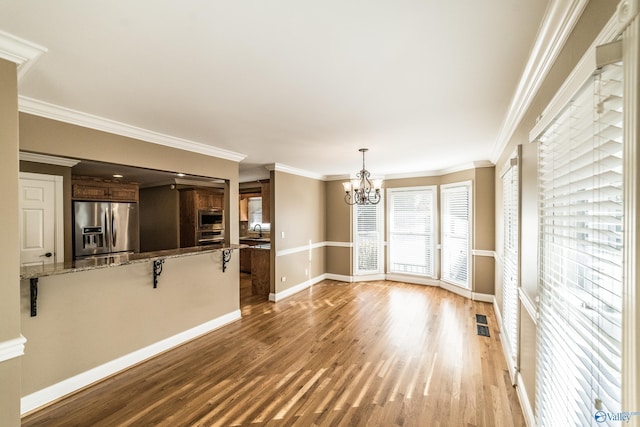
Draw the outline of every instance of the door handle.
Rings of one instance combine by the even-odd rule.
[[[112,239],[112,246],[116,246],[117,236],[117,232],[115,224],[115,214],[112,210],[111,215],[111,219]]]
[[[47,252],[44,254],[39,256],[42,257],[46,257],[48,258],[52,256],[53,254],[51,252]]]

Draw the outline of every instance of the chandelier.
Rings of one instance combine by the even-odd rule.
[[[358,150],[362,153],[362,170],[355,175],[357,179],[343,183],[343,186],[346,194],[344,199],[347,204],[352,205],[359,204],[357,205],[377,204],[380,202],[381,196],[380,192],[382,184],[382,180],[370,180],[370,172],[365,169],[365,153],[369,150],[366,148],[362,148]]]

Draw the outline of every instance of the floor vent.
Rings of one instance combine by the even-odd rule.
[[[490,337],[490,335],[488,326],[478,324],[477,327],[477,334],[481,336]]]
[[[488,323],[486,315],[478,314],[476,314],[476,322],[480,324],[487,325],[488,325]]]

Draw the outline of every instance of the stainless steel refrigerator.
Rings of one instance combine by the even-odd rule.
[[[137,203],[101,202],[74,201],[74,259],[135,252],[139,252],[139,224]]]

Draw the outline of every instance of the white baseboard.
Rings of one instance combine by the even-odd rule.
[[[352,276],[352,282],[358,282],[377,281],[386,280],[386,276],[383,272],[379,274],[374,274],[362,275]]]
[[[303,290],[308,288],[317,283],[327,278],[329,278],[327,274],[322,274],[306,281],[277,293],[269,293],[269,301],[276,302],[288,297]]]
[[[353,276],[341,275],[329,273],[328,273],[324,275],[326,279],[352,283],[353,281]]]
[[[432,286],[440,286],[440,281],[436,279],[431,279],[427,278],[408,275],[398,274],[386,274],[386,280],[406,283],[423,285]]]
[[[493,305],[494,311],[498,325],[498,328],[501,329],[502,321],[502,319],[500,309],[498,306],[497,300],[496,299],[494,295],[493,300]]]
[[[519,372],[517,375],[517,380],[516,391],[520,402],[524,417],[527,427],[536,427],[536,422],[535,415],[532,407],[523,381],[521,376]]]
[[[439,286],[444,289],[456,294],[464,297],[470,299],[472,299],[472,292],[470,289],[462,288],[458,286],[450,284],[446,282],[440,281],[440,282]]]
[[[118,358],[79,374],[28,395],[21,398],[21,414],[24,414],[103,379],[168,350],[241,318],[241,310],[236,310],[227,314],[185,331]]]
[[[489,303],[493,303],[494,299],[494,295],[490,294],[487,294],[472,292],[472,299],[475,301],[479,301]]]

